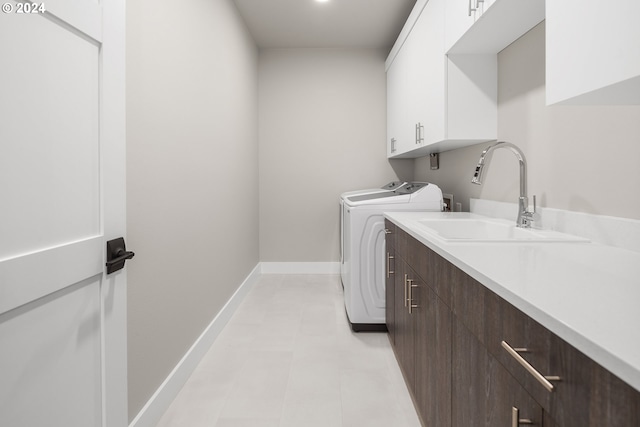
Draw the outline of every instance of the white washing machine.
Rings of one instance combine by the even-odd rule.
[[[384,193],[390,193],[407,183],[403,181],[392,181],[379,188],[366,189],[347,192],[341,194],[340,201],[340,261],[342,266],[344,258],[344,215],[345,211],[344,206],[344,202],[347,197],[361,196],[364,195]]]
[[[353,331],[386,331],[385,316],[385,240],[383,212],[398,211],[441,211],[443,206],[443,198],[441,189],[434,184],[421,182],[405,183],[393,191],[371,192],[354,192],[344,193],[341,197],[341,275],[344,290],[345,308]]]

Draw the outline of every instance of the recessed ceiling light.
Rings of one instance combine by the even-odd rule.
[[[323,3],[330,1],[328,0],[315,0],[316,2]]]

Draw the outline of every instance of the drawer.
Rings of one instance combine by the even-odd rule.
[[[442,280],[448,282],[450,286],[451,296],[451,307],[454,314],[472,333],[479,341],[486,345],[485,330],[489,324],[494,324],[499,327],[499,320],[494,318],[497,313],[485,307],[485,298],[488,294],[487,289],[481,284],[452,264],[443,259],[440,268]]]
[[[417,274],[435,293],[448,307],[451,303],[451,288],[449,280],[449,270],[453,265],[400,228],[396,227],[395,239],[396,245],[396,256],[401,258],[414,269]]]
[[[640,426],[640,393],[628,385],[578,350],[513,306],[486,289],[485,298],[485,311],[493,310],[497,313],[495,322],[485,324],[485,336],[487,348],[506,369],[513,375],[544,409],[554,421],[556,426],[594,426],[621,427]],[[550,381],[554,388],[551,392],[544,387],[534,374],[517,361],[517,356],[513,355],[502,345],[502,340],[515,348],[525,348],[529,351],[518,353],[534,370],[543,376],[558,377],[559,381]]]
[[[594,426],[621,427],[640,426],[640,393],[554,334],[550,334],[549,373],[560,375],[561,381],[557,383],[557,390],[550,394],[547,410],[558,426]]]

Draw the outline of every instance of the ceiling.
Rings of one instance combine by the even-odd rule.
[[[414,5],[417,0],[329,0],[323,3],[313,0],[233,0],[247,25],[259,48],[319,48],[390,48],[395,41]]]

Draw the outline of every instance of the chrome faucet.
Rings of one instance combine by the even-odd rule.
[[[534,206],[534,211],[528,211],[527,178],[527,166],[524,154],[516,145],[508,142],[498,142],[485,149],[481,155],[475,170],[473,178],[471,182],[474,184],[481,185],[481,181],[484,169],[486,157],[494,150],[500,148],[506,148],[515,154],[519,162],[520,172],[520,185],[519,208],[518,216],[516,222],[517,227],[526,228],[530,228],[533,221],[533,217],[536,210],[535,205],[535,196],[533,196]]]

